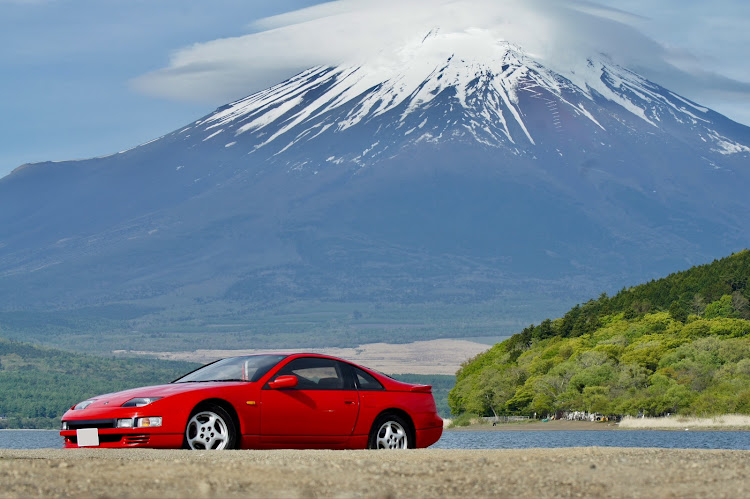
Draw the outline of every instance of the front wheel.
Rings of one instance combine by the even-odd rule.
[[[212,404],[198,407],[192,414],[187,424],[185,432],[185,444],[188,449],[195,450],[216,450],[231,449],[235,447],[236,439],[236,431],[234,422],[230,416],[222,407]]]
[[[410,434],[410,426],[402,417],[394,414],[386,414],[377,418],[372,428],[368,441],[368,449],[406,449],[414,446]]]

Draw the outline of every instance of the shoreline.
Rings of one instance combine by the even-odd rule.
[[[703,430],[712,431],[716,430],[735,431],[743,431],[750,430],[750,416],[737,414],[726,414],[707,418],[703,418],[677,415],[673,416],[654,418],[640,418],[624,417],[619,426],[623,429],[633,430],[648,429],[671,430]]]
[[[5,431],[45,431],[58,432],[59,434],[60,429],[48,428],[0,428],[0,432]]]
[[[469,450],[426,449],[397,451],[324,451],[307,450],[198,452],[138,449],[88,449],[0,450],[0,475],[4,476],[2,498],[53,497],[159,497],[163,499],[183,497],[268,497],[272,498],[333,497],[411,498],[416,497],[598,497],[619,498],[642,497],[743,497],[747,492],[747,470],[750,465],[750,451],[588,447],[584,448]]]
[[[723,420],[718,418],[708,420],[694,418],[684,419],[672,418],[669,422],[659,418],[645,418],[645,423],[638,425],[633,425],[611,422],[572,421],[562,420],[500,423],[494,426],[490,423],[479,423],[458,427],[446,427],[443,431],[750,431],[750,423],[744,423],[744,420],[736,421],[724,415]]]
[[[524,422],[498,423],[494,426],[490,423],[480,423],[457,427],[446,427],[443,431],[590,431],[615,430],[619,428],[613,423],[592,422],[584,421],[578,421],[556,420],[544,422],[537,420],[538,421]]]

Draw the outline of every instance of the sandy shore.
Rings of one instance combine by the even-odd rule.
[[[707,418],[689,417],[676,415],[671,417],[645,418],[639,418],[627,417],[623,418],[619,425],[622,429],[645,430],[651,429],[662,430],[684,430],[688,429],[697,430],[750,430],[750,416],[737,414],[728,414]]]
[[[382,498],[447,497],[649,497],[742,497],[750,494],[750,451],[682,450],[618,448],[568,448],[562,449],[488,450],[339,451],[241,451],[203,452],[129,449],[119,450],[90,449],[72,450],[0,450],[0,497],[161,497],[367,497]]]

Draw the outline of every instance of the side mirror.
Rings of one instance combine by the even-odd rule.
[[[274,380],[268,383],[269,388],[274,389],[292,388],[297,386],[298,382],[298,378],[293,375],[284,375],[278,377]]]

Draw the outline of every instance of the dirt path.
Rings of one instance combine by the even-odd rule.
[[[235,451],[211,452],[83,449],[79,450],[0,450],[0,497],[160,497],[372,497],[376,498],[479,497],[657,497],[747,497],[750,493],[750,451],[736,451],[600,448],[569,448],[563,449],[488,450],[342,451]]]

